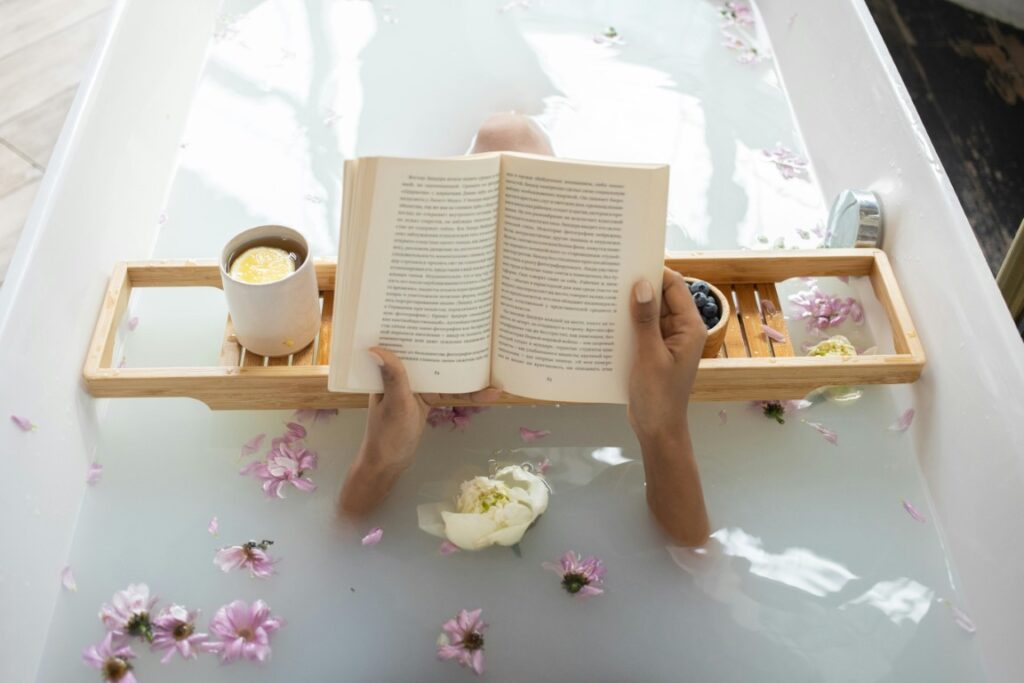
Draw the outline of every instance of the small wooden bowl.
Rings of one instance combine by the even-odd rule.
[[[731,313],[731,303],[719,289],[706,281],[696,278],[684,277],[687,283],[702,282],[707,284],[718,304],[720,312],[720,320],[714,327],[707,330],[707,336],[701,358],[714,358],[718,356],[724,341],[726,330]]]

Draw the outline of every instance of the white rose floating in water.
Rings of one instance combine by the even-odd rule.
[[[518,465],[502,467],[491,477],[479,476],[461,483],[459,495],[454,503],[438,503],[421,505],[417,509],[420,528],[432,535],[447,539],[462,550],[477,550],[494,545],[512,546],[519,542],[529,527],[547,509],[549,491],[543,478]]]

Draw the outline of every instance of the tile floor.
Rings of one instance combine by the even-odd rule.
[[[11,256],[82,76],[105,23],[110,0],[0,0],[0,283],[4,279]]]

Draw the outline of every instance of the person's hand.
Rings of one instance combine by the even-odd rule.
[[[688,433],[687,407],[707,334],[707,329],[694,304],[685,278],[666,267],[663,272],[661,306],[659,310],[652,284],[642,280],[634,286],[631,299],[631,311],[636,337],[636,353],[629,381],[629,421],[641,444],[677,438]]]
[[[345,515],[358,516],[367,513],[384,498],[402,473],[413,463],[431,406],[450,405],[453,401],[468,400],[490,403],[502,395],[498,389],[490,388],[469,394],[413,394],[406,371],[400,359],[388,350],[380,347],[373,347],[369,352],[382,371],[383,393],[370,395],[367,423],[361,448],[347,476],[340,495],[339,507]]]
[[[500,397],[500,390],[489,388],[469,394],[440,394],[436,393],[414,394],[411,390],[407,374],[401,360],[390,351],[381,347],[375,347],[370,350],[371,357],[380,366],[384,393],[370,395],[368,407],[368,416],[364,439],[363,450],[389,469],[405,470],[411,464],[426,424],[426,418],[432,406],[450,405],[454,402],[468,399],[477,402],[491,402]]]

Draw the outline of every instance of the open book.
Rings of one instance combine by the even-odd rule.
[[[489,153],[441,159],[365,158],[345,162],[344,191],[328,387],[332,392],[381,392],[380,371],[366,350],[376,344],[391,350],[403,360],[414,392],[463,393],[494,386],[512,394],[552,401],[625,403],[634,349],[629,300],[634,282],[646,277],[660,297],[667,207],[668,167],[663,165],[601,164],[514,153]]]

